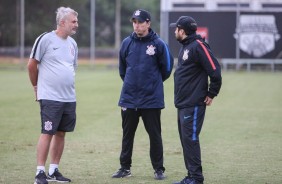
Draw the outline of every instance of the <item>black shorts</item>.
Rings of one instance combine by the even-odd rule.
[[[41,120],[41,133],[46,134],[54,135],[58,131],[67,132],[71,132],[74,130],[76,123],[76,102],[61,102],[49,100],[40,100]]]

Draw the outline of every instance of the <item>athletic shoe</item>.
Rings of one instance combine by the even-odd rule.
[[[199,182],[192,178],[187,176],[188,177],[186,177],[181,181],[173,183],[174,184],[203,184],[203,182]]]
[[[131,171],[123,168],[120,168],[117,172],[112,175],[112,178],[126,178],[131,176]]]
[[[203,182],[196,181],[195,179],[191,179],[193,180],[188,184],[203,184]]]
[[[58,182],[63,183],[71,182],[71,180],[67,178],[64,177],[58,170],[58,169],[57,167],[52,175],[49,175],[49,172],[47,176],[47,181],[54,181]]]
[[[156,170],[154,173],[156,181],[157,180],[161,180],[165,179],[164,171],[162,170]]]
[[[38,174],[35,176],[35,180],[34,184],[48,184],[47,177],[44,171],[42,170],[40,170]]]
[[[188,177],[186,177],[181,181],[172,183],[175,184],[191,184],[192,181],[193,183],[193,179],[187,176]]]

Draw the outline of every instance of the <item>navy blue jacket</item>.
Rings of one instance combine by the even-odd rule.
[[[182,108],[191,107],[199,105],[205,105],[204,101],[206,96],[213,98],[219,93],[221,86],[222,82],[221,73],[221,68],[217,60],[214,56],[208,44],[204,42],[200,35],[194,34],[190,35],[180,42],[182,45],[178,57],[178,64],[174,76],[175,87],[174,91],[175,95],[175,106],[178,108]]]
[[[168,47],[159,37],[152,29],[149,29],[149,34],[144,37],[137,37],[136,33],[133,33],[122,41],[119,57],[119,70],[120,76],[123,81],[123,85],[121,93],[119,102],[118,106],[129,108],[138,108],[142,109],[155,108],[164,108],[164,97],[163,82],[170,76],[173,66],[173,58],[170,52]]]

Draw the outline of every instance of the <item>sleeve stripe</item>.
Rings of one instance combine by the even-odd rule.
[[[166,68],[167,72],[170,72],[171,69],[170,62],[171,64],[170,60],[169,51],[167,46],[162,39],[158,39],[160,40],[161,40],[161,41],[164,45],[166,52],[166,56],[167,60],[166,58],[167,62],[167,67]]]
[[[35,45],[32,57],[34,59],[37,49],[39,43],[42,37],[46,34],[48,33],[46,32],[42,34],[38,37],[38,38],[35,44]]]
[[[215,70],[216,70],[215,64],[214,64],[213,60],[212,60],[210,55],[206,48],[203,44],[203,43],[198,40],[196,41],[200,44],[204,51],[206,55],[207,56],[210,63],[214,71]]]

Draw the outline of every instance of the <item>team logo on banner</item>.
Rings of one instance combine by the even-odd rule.
[[[241,50],[254,57],[259,58],[275,49],[275,42],[280,39],[280,35],[277,28],[275,21],[275,16],[273,15],[241,15],[239,19],[239,24],[234,35],[235,39],[239,40],[239,47]]]
[[[185,51],[184,49],[183,58],[182,56],[183,61],[187,60],[188,59],[188,55],[189,51],[187,48]]]

